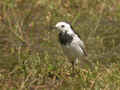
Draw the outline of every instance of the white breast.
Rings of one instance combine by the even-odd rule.
[[[76,58],[81,56],[85,54],[84,53],[82,49],[79,44],[80,40],[79,38],[75,36],[73,39],[73,40],[70,44],[63,46],[62,45],[64,53],[66,54],[68,58],[76,59]],[[78,43],[78,41],[79,41],[79,42]],[[81,42],[82,44],[82,41]]]

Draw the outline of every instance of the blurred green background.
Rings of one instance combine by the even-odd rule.
[[[3,90],[62,90],[120,90],[120,30],[120,0],[1,0],[0,3],[0,89]],[[66,21],[70,23],[74,28],[76,32],[80,34],[81,38],[85,43],[87,49],[88,55],[87,59],[94,65],[94,68],[92,69],[88,67],[84,69],[78,66],[76,73],[73,77],[72,74],[72,70],[69,68],[70,64],[63,52],[58,41],[58,33],[55,29],[51,28],[59,21]]]

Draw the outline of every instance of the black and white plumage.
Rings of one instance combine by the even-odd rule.
[[[64,52],[67,56],[70,61],[74,63],[77,63],[78,62],[78,58],[80,58],[82,56],[87,56],[87,54],[85,50],[85,47],[83,42],[80,38],[79,35],[74,32],[72,26],[69,24],[65,22],[58,22],[56,25],[56,27],[59,31],[60,29],[59,37],[59,41],[62,47]]]

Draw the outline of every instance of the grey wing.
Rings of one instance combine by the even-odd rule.
[[[84,55],[87,56],[87,52],[86,51],[85,46],[82,40],[77,41],[79,42],[79,45],[83,51]]]
[[[84,55],[87,56],[87,54],[84,43],[81,39],[80,41],[80,39],[76,34],[75,38],[76,37],[77,42],[82,50],[83,50]]]
[[[87,55],[87,54],[84,43],[80,38],[78,35],[73,35],[74,37],[74,41],[76,42],[73,42],[79,44],[79,45],[83,52],[86,57]]]

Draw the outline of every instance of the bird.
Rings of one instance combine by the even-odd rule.
[[[59,22],[54,26],[58,29],[56,30],[59,30],[58,39],[63,49],[63,51],[68,58],[72,64],[72,65],[74,69],[74,65],[78,63],[80,57],[83,56],[87,56],[87,54],[84,43],[81,39],[79,34],[75,32],[72,26],[72,25],[69,24],[69,23],[62,21],[60,22]]]

